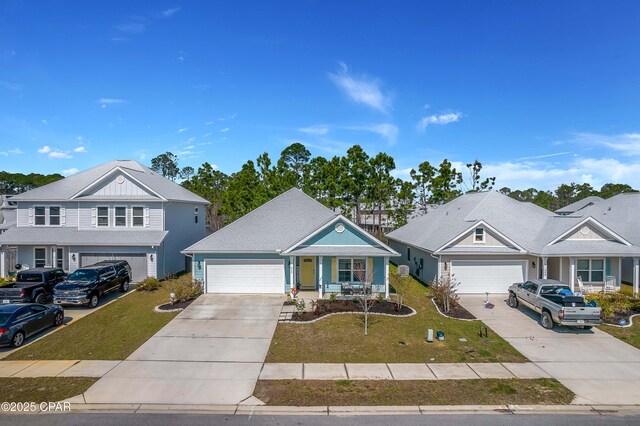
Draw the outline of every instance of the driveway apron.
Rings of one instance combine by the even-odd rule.
[[[573,404],[640,404],[640,351],[595,327],[591,330],[584,330],[556,325],[553,330],[546,330],[539,323],[539,314],[521,306],[517,309],[510,308],[506,303],[507,295],[491,295],[490,302],[496,306],[492,309],[485,309],[484,302],[486,295],[461,295],[460,300],[462,305],[470,312],[485,323],[524,355],[576,394]]]
[[[145,403],[168,404],[237,404],[251,396],[258,378],[273,336],[284,298],[278,295],[243,295],[207,294],[200,297],[152,337],[123,362],[94,384],[85,394],[86,403]]]

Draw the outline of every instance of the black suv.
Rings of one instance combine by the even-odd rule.
[[[124,293],[129,290],[130,277],[128,272],[129,266],[127,262],[123,261],[127,266],[118,269],[112,262],[104,261],[96,264],[80,268],[70,274],[64,282],[55,286],[54,291],[54,303],[61,305],[85,305],[91,308],[96,307],[103,296],[114,291],[119,290]]]
[[[103,260],[91,266],[114,266],[116,273],[126,281],[130,284],[132,274],[130,264],[125,260]]]
[[[0,287],[0,303],[6,304],[16,302],[22,303],[33,302],[43,304],[49,299],[52,294],[55,285],[64,281],[66,274],[61,268],[53,268],[41,267],[27,270],[22,270],[17,273],[15,283]]]

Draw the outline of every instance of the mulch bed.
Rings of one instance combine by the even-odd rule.
[[[636,309],[633,309],[628,312],[624,314],[616,313],[613,315],[609,317],[605,318],[604,322],[608,324],[619,325],[619,321],[622,319],[626,320],[625,324],[629,324],[629,319],[632,315],[639,314],[640,314],[640,308]]]
[[[351,300],[339,300],[334,302],[327,300],[319,300],[315,311],[309,312],[305,312],[301,315],[295,312],[292,319],[298,321],[311,321],[330,314],[350,312],[357,313],[363,313],[360,304]],[[396,303],[387,301],[382,302],[376,301],[369,311],[371,313],[381,313],[391,315],[408,315],[414,312],[412,309],[404,305],[399,310]]]
[[[472,320],[477,318],[463,307],[459,304],[455,306],[450,306],[450,311],[445,313],[446,316],[458,319],[467,319]],[[437,305],[440,311],[444,313],[444,309],[442,305],[439,304],[432,298]]]
[[[178,309],[183,309],[189,306],[195,299],[192,299],[187,301],[170,304],[170,303],[158,306],[157,310],[172,311]]]

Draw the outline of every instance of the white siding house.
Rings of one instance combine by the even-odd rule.
[[[113,161],[13,197],[12,201],[17,202],[17,225],[0,236],[0,259],[11,249],[17,252],[15,261],[25,267],[50,266],[61,267],[70,272],[80,267],[106,259],[125,259],[133,268],[134,281],[152,276],[161,278],[185,270],[188,263],[180,251],[205,236],[204,212],[207,201],[134,161]],[[0,275],[4,276],[7,271],[3,268]]]

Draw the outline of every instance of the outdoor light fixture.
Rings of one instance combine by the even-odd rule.
[[[172,292],[170,294],[170,303],[173,305],[175,302],[175,294],[176,293]]]
[[[154,258],[154,255],[152,254],[150,254],[149,258],[151,259],[149,260],[153,262]]]
[[[196,266],[197,264],[197,269],[200,270],[201,270],[201,261],[197,261]]]
[[[444,270],[447,271],[448,267],[447,262],[444,262]]]
[[[532,261],[532,268],[535,268],[536,266],[536,265],[535,261]]]
[[[76,259],[76,255],[75,253],[71,255],[72,262],[73,260],[75,263]]]

